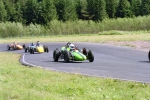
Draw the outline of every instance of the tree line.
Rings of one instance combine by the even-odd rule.
[[[141,16],[149,15],[150,13],[150,0],[0,0],[0,22],[4,22],[8,21],[13,22],[20,22],[26,25],[29,25],[30,23],[37,24],[45,25],[49,23],[50,21],[55,20],[59,20],[64,22],[66,21],[85,20],[92,20],[97,22],[101,21],[106,18],[127,18]]]

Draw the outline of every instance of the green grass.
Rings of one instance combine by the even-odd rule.
[[[20,55],[18,54],[0,52],[0,100],[149,100],[150,98],[150,85],[148,84],[137,83],[135,82],[122,81],[114,79],[104,78],[88,77],[80,75],[74,74],[69,74],[57,72],[52,71],[34,67],[29,67],[21,65],[19,62]]]
[[[21,55],[17,54],[8,53],[4,53],[0,52],[0,100],[6,100],[10,99],[21,100],[149,100],[150,96],[150,84],[144,84],[135,82],[123,81],[114,79],[104,78],[88,77],[76,74],[69,74],[51,71],[35,67],[30,67],[24,66],[19,63],[19,59]],[[55,36],[51,35],[51,36],[30,37],[14,38],[10,38],[0,39],[0,43],[11,43],[15,41],[20,43],[31,42],[35,42],[38,40],[42,42],[65,42],[69,41],[80,42],[96,42],[119,41],[140,41],[138,40],[146,41],[150,41],[150,32],[148,31],[138,31],[134,32],[124,31],[117,31],[113,30],[115,31],[107,31],[99,32],[99,34],[95,34],[65,35],[67,36],[59,35]]]
[[[15,41],[21,43],[30,42],[28,43],[32,42],[36,42],[38,40],[42,42],[69,42],[67,41],[74,42],[101,42],[101,43],[109,41],[140,41],[138,40],[145,41],[150,41],[150,32],[148,31],[131,31],[133,32],[125,31],[118,31],[112,30],[114,31],[107,31],[99,32],[99,34],[89,34],[73,35],[56,35],[58,36],[54,35],[47,36],[31,37],[25,37],[19,38],[21,37],[9,38],[2,38],[0,39],[0,43],[11,43]]]

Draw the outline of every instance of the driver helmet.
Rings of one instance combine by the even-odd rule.
[[[71,43],[69,41],[67,44],[68,48]]]
[[[37,46],[41,45],[40,44],[39,40],[38,42],[37,40]]]
[[[69,46],[70,50],[75,50],[75,45],[74,44],[70,44]]]
[[[34,46],[34,43],[31,43],[31,46]]]

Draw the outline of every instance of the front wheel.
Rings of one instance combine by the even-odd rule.
[[[25,52],[27,52],[27,48],[25,48]]]
[[[53,58],[54,62],[58,62],[58,61],[60,54],[59,50],[55,49],[57,50],[54,50],[53,54]]]
[[[69,62],[69,59],[70,55],[68,51],[66,50],[64,53],[64,62],[67,63]]]
[[[30,54],[32,54],[32,50],[34,49],[30,48]]]
[[[17,50],[17,46],[15,44],[13,47],[14,50]]]
[[[93,62],[94,60],[94,56],[91,50],[88,51],[88,56],[89,62]]]
[[[7,44],[7,49],[10,50],[10,46],[8,45]]]
[[[22,47],[25,49],[26,49],[26,45],[24,43]]]
[[[84,48],[83,47],[82,52],[86,57],[87,55],[87,50],[88,49]]]
[[[149,62],[150,60],[150,50],[148,54]]]
[[[30,54],[34,54],[34,48],[30,48]]]
[[[46,47],[45,46],[44,51],[48,53],[49,51],[48,47]]]

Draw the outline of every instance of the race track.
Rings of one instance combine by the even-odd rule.
[[[11,52],[24,54],[20,60],[22,63],[31,65],[32,66],[39,66],[48,69],[53,70],[70,73],[74,73],[86,75],[90,76],[105,77],[117,79],[134,81],[139,82],[150,83],[150,63],[148,60],[148,52],[146,52],[130,49],[132,48],[124,47],[118,47],[114,46],[104,45],[97,43],[77,43],[77,42],[73,44],[77,45],[80,48],[86,47],[88,49],[92,50],[94,54],[95,59],[94,62],[90,63],[89,61],[78,62],[74,62],[64,63],[62,59],[58,62],[53,62],[53,50],[57,48],[59,48],[59,49],[67,43],[42,43],[46,45],[47,45],[49,49],[49,53],[37,54],[24,53],[24,50],[8,51],[7,50],[7,44],[0,44],[0,51],[3,52]]]

